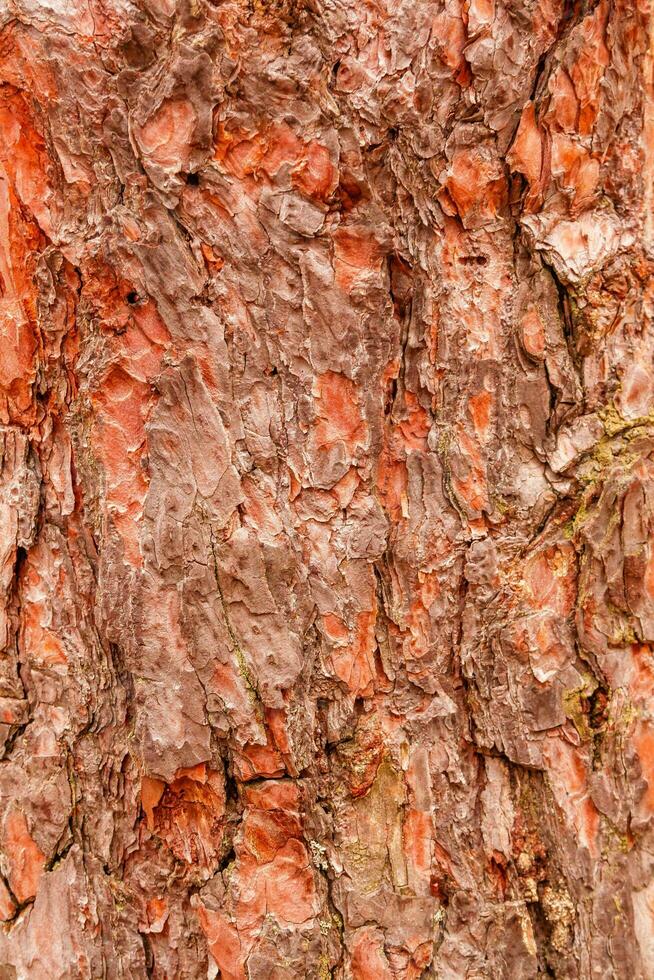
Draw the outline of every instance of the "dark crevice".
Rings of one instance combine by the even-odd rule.
[[[232,864],[236,859],[236,855],[234,847],[232,843],[228,850],[220,861],[216,873],[221,873],[227,870],[230,864]]]
[[[20,724],[15,726],[5,740],[2,754],[0,757],[0,761],[5,760],[11,754],[16,743],[22,736],[30,724],[32,719],[28,717],[28,720]]]
[[[538,977],[550,977],[555,978],[556,974],[553,968],[549,962],[548,951],[547,953],[550,937],[550,930],[540,901],[527,903],[527,907],[531,921],[537,953]]]
[[[12,751],[17,741],[24,733],[32,721],[32,716],[30,700],[28,693],[28,686],[23,675],[23,667],[19,645],[20,627],[14,633],[13,642],[15,653],[15,662],[16,676],[22,691],[22,696],[27,705],[28,713],[27,719],[14,727],[10,732],[4,743],[1,759],[6,759]],[[16,549],[12,581],[11,597],[20,617],[20,585],[24,566],[28,557],[28,550],[19,544]]]
[[[124,723],[130,725],[134,718],[134,685],[132,673],[127,669],[126,661],[122,650],[119,645],[109,641],[108,646],[112,669],[115,676],[123,688],[125,696],[125,710]]]
[[[603,684],[598,684],[597,688],[588,698],[588,709],[590,727],[595,731],[601,730],[606,724],[608,720],[608,713],[610,693],[607,687]]]
[[[529,551],[553,519],[558,509],[562,508],[571,507],[570,503],[556,499],[544,514],[539,522],[534,529],[530,537],[522,551],[523,556],[526,556]]]
[[[559,394],[559,389],[553,384],[546,359],[543,363],[544,372],[548,387],[549,398],[548,413],[546,428],[547,433],[550,434],[552,430],[552,423],[554,420]]]
[[[226,802],[239,803],[240,800],[238,787],[239,785],[233,774],[225,766],[224,780],[225,778],[225,788]]]
[[[34,903],[34,895],[21,902],[16,896],[6,876],[0,872],[0,880],[4,886],[7,892],[11,902],[14,907],[14,911],[10,917],[3,921],[3,927],[11,929],[12,925],[17,921],[23,911]]]
[[[13,576],[17,583],[20,578],[22,569],[27,559],[28,555],[27,549],[19,544],[16,549],[16,555],[14,565],[14,572]]]
[[[154,956],[150,939],[146,933],[138,932],[143,946],[146,974],[148,978],[154,977]]]
[[[332,66],[330,72],[330,76],[328,86],[331,90],[335,86],[337,77],[338,71],[340,67],[340,58]]]
[[[403,259],[395,253],[390,253],[387,259],[389,294],[392,303],[395,316],[400,325],[400,364],[398,377],[391,380],[390,393],[387,404],[385,408],[386,414],[392,416],[398,396],[403,389],[406,370],[406,355],[409,338],[409,328],[413,304],[413,268]]]
[[[56,851],[54,855],[45,863],[45,871],[53,871],[59,864],[63,862],[73,845],[74,841],[74,831],[72,817],[70,815],[65,833],[68,833],[68,839],[62,848]]]
[[[572,313],[572,306],[568,290],[559,277],[557,272],[553,265],[549,263],[545,257],[541,256],[543,265],[550,274],[553,283],[556,289],[558,298],[558,311],[563,335],[570,358],[579,374],[581,359],[577,347],[574,321]]]
[[[555,39],[548,49],[542,53],[537,63],[532,87],[529,98],[534,102],[538,101],[540,93],[545,87],[549,73],[547,69],[552,55],[560,44],[565,35],[574,27],[579,19],[579,8],[583,12],[583,4],[578,0],[565,0]]]

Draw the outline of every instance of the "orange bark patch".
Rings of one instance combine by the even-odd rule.
[[[591,134],[599,109],[601,98],[601,83],[606,67],[609,63],[609,52],[605,42],[605,36],[608,13],[608,2],[602,0],[593,13],[582,22],[581,31],[583,39],[576,62],[570,70],[570,75],[579,103],[578,131],[583,135]]]
[[[251,719],[252,707],[245,681],[232,664],[216,662],[214,669],[211,683],[212,691],[216,693],[236,725],[246,724]]]
[[[224,266],[224,259],[214,247],[202,242],[201,241],[200,248],[206,265],[209,270],[215,273],[219,272]]]
[[[258,863],[266,863],[272,861],[278,852],[282,850],[288,843],[289,839],[301,836],[301,828],[297,814],[290,813],[280,809],[257,809],[250,814],[247,820],[244,835],[244,842],[251,854],[256,858]]]
[[[126,560],[137,568],[141,563],[138,526],[147,492],[148,482],[145,474],[139,464],[145,445],[145,421],[151,393],[145,385],[131,378],[117,366],[105,378],[104,386],[95,398],[100,410],[97,443],[108,479],[107,498],[110,514],[124,544]]]
[[[525,204],[527,211],[534,210],[541,192],[541,175],[543,159],[542,137],[536,121],[534,104],[530,101],[523,110],[520,122],[513,144],[507,156],[507,161],[513,170],[524,175],[529,183],[529,190]]]
[[[34,664],[49,667],[67,665],[68,661],[64,647],[61,640],[52,630],[42,627],[39,618],[41,611],[36,604],[25,605],[24,627],[25,631],[25,646],[29,653],[30,658]]]
[[[328,492],[335,501],[339,508],[343,509],[349,505],[357,489],[361,482],[361,479],[355,468],[351,468]]]
[[[154,897],[149,899],[146,903],[147,931],[156,934],[162,932],[169,915],[168,903],[166,899]]]
[[[430,419],[426,410],[420,405],[416,396],[411,391],[406,391],[404,397],[406,409],[406,418],[397,423],[397,429],[402,440],[404,447],[409,450],[419,450],[423,451],[427,449],[427,437],[430,427]]]
[[[432,819],[430,813],[412,808],[406,811],[403,826],[403,844],[407,862],[415,877],[428,886],[431,870],[433,836]]]
[[[332,163],[328,149],[316,140],[305,142],[297,136],[287,123],[275,123],[265,128],[262,132],[228,131],[220,124],[213,158],[230,173],[242,180],[251,177],[258,179],[273,179],[284,165],[290,168],[293,186],[309,197],[322,200],[331,196],[337,184],[338,172]]]
[[[120,300],[111,279],[92,297],[111,323],[125,323],[120,333],[112,338],[114,361],[108,369],[93,397],[96,414],[94,429],[95,442],[106,473],[106,497],[110,515],[123,543],[126,561],[138,568],[142,560],[139,543],[139,524],[148,487],[147,474],[141,463],[146,447],[145,424],[153,403],[150,381],[159,372],[168,334],[153,302],[149,301],[131,312]]]
[[[472,419],[477,437],[482,441],[486,439],[489,433],[489,428],[492,400],[491,392],[483,391],[469,399],[469,412]]]
[[[314,430],[314,441],[317,449],[328,449],[341,442],[350,456],[367,443],[367,425],[362,418],[357,396],[358,392],[355,383],[340,373],[329,371],[316,378],[314,390],[317,419]]]
[[[263,169],[270,178],[274,177],[285,163],[295,167],[303,156],[305,149],[303,142],[286,123],[270,125],[263,137]]]
[[[467,11],[469,24],[473,23],[478,26],[492,23],[495,15],[495,4],[494,0],[469,0],[467,7]]]
[[[133,309],[132,318],[138,330],[128,331],[124,340],[126,352],[130,359],[130,363],[137,360],[141,374],[144,380],[160,369],[160,363],[161,351],[157,349],[166,345],[170,340],[170,336],[164,322],[158,312],[156,305],[151,299]],[[144,344],[143,337],[148,342]]]
[[[23,578],[24,593],[22,625],[23,635],[23,646],[30,661],[35,667],[61,667],[67,665],[68,659],[63,640],[54,627],[50,599],[53,586],[58,589],[64,587],[65,578],[62,566],[59,566],[58,574],[52,573],[53,578],[43,577],[47,566],[41,549],[37,548],[30,556],[24,567]]]
[[[170,784],[164,784],[160,780],[144,777],[142,784],[142,803],[149,829],[167,844],[178,859],[188,864],[212,868],[220,853],[224,824],[225,801],[224,780],[222,774],[208,769],[203,765],[181,770]]]
[[[458,498],[466,507],[470,516],[477,517],[481,512],[490,508],[486,475],[486,467],[480,453],[477,440],[472,438],[465,430],[460,428],[458,432],[457,440],[460,453],[456,460],[456,469],[452,466],[451,480],[452,486]]]
[[[198,908],[198,918],[202,929],[206,937],[209,950],[219,969],[222,980],[245,980],[245,960],[248,952],[243,950],[237,929],[233,925],[224,914],[207,908],[201,903]]]
[[[302,160],[305,149],[305,145],[287,123],[271,125],[262,132],[249,132],[241,130],[228,131],[220,125],[214,154],[214,158],[230,173],[242,180],[247,177],[264,177],[273,178],[284,164],[294,167]]]
[[[349,637],[349,630],[343,621],[336,615],[331,613],[323,615],[323,626],[326,634],[331,641],[346,641]]]
[[[364,928],[357,933],[353,946],[351,957],[351,967],[354,980],[393,980],[393,975],[384,951],[383,935],[381,931],[370,928]]]
[[[269,912],[281,922],[299,924],[309,920],[317,911],[314,879],[307,848],[298,840],[291,840],[278,853],[272,862],[266,874],[266,905]]]
[[[622,389],[616,399],[616,405],[623,416],[629,419],[635,419],[650,413],[654,399],[654,379],[648,363],[648,356],[646,355],[625,368],[622,383]],[[654,591],[649,593],[654,597]]]
[[[550,100],[545,119],[550,129],[571,133],[576,132],[577,120],[579,109],[579,104],[571,78],[564,68],[560,68],[553,76],[547,84],[550,91]]]
[[[654,812],[654,726],[648,721],[639,721],[633,740],[640,762],[642,775],[648,785],[641,800],[641,804],[649,814]]]
[[[631,652],[632,669],[630,673],[629,692],[634,701],[646,700],[650,698],[654,689],[654,658],[651,646],[644,644],[632,644]]]
[[[267,745],[247,744],[239,751],[235,752],[234,763],[238,770],[239,778],[243,781],[259,778],[269,778],[278,777],[285,774],[286,768],[282,755],[272,743],[270,734],[267,730]]]
[[[409,390],[404,392],[404,418],[394,418],[386,428],[384,434],[384,443],[377,467],[377,491],[382,505],[394,524],[409,515],[408,490],[408,472],[406,462],[407,455],[412,452],[423,452],[427,450],[427,438],[431,423],[429,414],[420,404],[415,394]],[[398,362],[391,362],[386,369],[385,378],[390,380],[397,377]]]
[[[243,822],[243,835],[236,847],[237,859],[230,883],[234,882],[229,898],[241,952],[236,946],[237,936],[221,923],[220,928],[233,952],[232,962],[227,968],[234,970],[234,959],[249,953],[266,915],[271,915],[281,924],[300,924],[312,918],[319,911],[313,875],[308,852],[302,839],[302,829],[298,809],[298,790],[297,785],[270,780],[244,790],[245,812]],[[219,963],[222,950],[212,947],[213,954]]]
[[[460,217],[465,225],[473,218],[479,223],[483,223],[494,218],[505,205],[507,196],[506,181],[497,163],[475,148],[464,148],[456,151],[450,166],[450,172],[445,185]]]
[[[292,178],[293,183],[296,188],[309,197],[324,201],[332,195],[337,184],[338,172],[332,163],[329,152],[326,147],[315,141],[311,141],[300,159]]]
[[[598,160],[591,157],[588,151],[566,135],[554,133],[552,137],[551,150],[551,172],[562,187],[574,191],[573,206],[577,211],[581,206],[590,206],[599,181],[600,167]]]
[[[158,804],[163,794],[165,787],[165,783],[161,780],[152,777],[144,776],[142,780],[141,789],[141,802],[142,808],[146,816],[146,824],[150,830],[154,830],[154,809]]]
[[[151,162],[159,166],[178,171],[185,168],[188,162],[192,137],[196,121],[195,111],[189,101],[173,100],[164,103],[154,116],[149,119],[137,132],[137,138],[141,147]]]
[[[390,446],[386,446],[381,454],[377,470],[377,490],[380,500],[392,523],[395,524],[403,518],[408,517],[409,509],[407,492],[408,486],[408,473],[405,461],[395,456]]]
[[[414,584],[414,592],[410,603],[406,621],[408,628],[408,649],[407,660],[412,674],[416,674],[416,666],[415,661],[419,661],[427,655],[431,648],[431,620],[429,614],[429,609],[440,593],[440,585],[436,573],[419,572],[417,580]]]
[[[3,848],[9,869],[8,877],[12,892],[20,903],[35,897],[45,863],[45,856],[29,833],[26,819],[23,813],[13,809],[6,815],[3,831]]]
[[[358,613],[354,630],[347,630],[347,641],[334,644],[331,655],[335,675],[346,684],[349,690],[361,696],[369,696],[373,691],[373,684],[376,674],[374,655],[376,648],[375,627],[376,611],[372,610]]]
[[[654,547],[650,546],[651,552],[648,556],[644,574],[644,584],[647,595],[652,599],[654,599]]]
[[[547,762],[550,781],[558,804],[562,812],[574,830],[579,841],[594,856],[598,853],[597,838],[599,827],[599,814],[588,792],[588,765],[581,750],[559,737],[553,737],[546,740],[544,748],[544,756]]]
[[[536,307],[531,303],[527,308],[520,321],[522,345],[527,354],[536,359],[542,359],[545,352],[545,335],[543,322]]]
[[[37,357],[36,292],[32,277],[35,270],[35,256],[45,243],[36,224],[26,219],[11,184],[0,180],[0,233],[5,246],[0,251],[0,340],[3,355],[0,359],[0,421],[6,424],[14,422],[29,424],[34,420],[34,408],[32,390],[36,374]]]
[[[0,48],[0,74],[4,82],[12,86],[39,93],[39,101],[52,104],[58,95],[52,61],[43,55],[41,35],[36,34],[31,27],[16,20],[8,21],[2,32],[2,44]]]
[[[270,782],[251,785],[243,788],[243,798],[247,805],[262,810],[281,810],[297,813],[300,800],[298,784],[286,781],[270,781]]]
[[[378,276],[381,270],[382,252],[380,245],[371,235],[361,232],[341,228],[334,234],[334,263],[336,282],[344,291],[348,291],[359,282],[363,281],[370,275]]]
[[[569,544],[560,544],[543,550],[527,562],[523,575],[523,580],[531,597],[530,605],[538,609],[546,607],[560,616],[568,616],[574,607],[577,591],[576,577],[577,569],[574,548]]]
[[[433,35],[437,42],[440,56],[445,64],[451,70],[453,78],[462,87],[468,85],[471,79],[470,69],[464,57],[464,50],[468,42],[463,6],[459,0],[455,0],[447,5],[447,10],[439,14],[434,18],[433,29]]]
[[[218,132],[218,138],[214,152],[214,159],[219,163],[229,172],[242,179],[256,173],[260,169],[266,150],[266,143],[259,134],[254,134],[251,138],[246,132],[229,132],[220,124]]]
[[[34,217],[39,226],[51,239],[54,235],[53,220],[48,204],[52,197],[48,178],[49,158],[44,139],[37,129],[34,118],[22,94],[9,85],[5,85],[0,92],[0,130],[2,137],[0,144],[0,157],[15,192],[30,216]]]
[[[242,491],[244,496],[243,507],[244,515],[243,522],[256,530],[258,534],[274,538],[283,532],[283,524],[277,511],[275,497],[270,487],[249,477],[245,477],[242,482]]]

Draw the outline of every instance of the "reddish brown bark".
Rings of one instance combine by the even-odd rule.
[[[0,420],[2,427],[0,521],[0,732],[0,976],[4,978],[323,978],[327,979],[654,978],[654,660],[654,340],[652,319],[653,13],[648,0],[466,0],[339,3],[323,0],[5,0],[0,5]]]

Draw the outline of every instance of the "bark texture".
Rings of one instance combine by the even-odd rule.
[[[654,638],[653,11],[646,0],[0,0],[0,739],[0,978],[168,978],[390,980],[654,977]]]

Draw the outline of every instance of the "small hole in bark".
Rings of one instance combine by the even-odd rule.
[[[458,261],[462,264],[467,265],[485,266],[488,262],[488,257],[483,255],[472,255],[470,256],[461,256]]]
[[[18,546],[16,550],[14,570],[14,576],[17,580],[20,578],[23,567],[27,561],[28,551],[22,546]]]
[[[133,305],[137,303],[139,299],[138,293],[134,291],[130,291],[126,296],[126,300],[128,304]]]
[[[191,186],[199,186],[199,174],[195,173],[189,173],[187,176],[187,184]]]
[[[601,685],[588,698],[588,710],[591,728],[595,730],[601,729],[608,722],[609,706],[609,692],[605,686]]]
[[[221,860],[219,866],[219,871],[224,871],[228,868],[229,864],[236,860],[236,856],[233,844]]]
[[[238,783],[233,774],[226,770],[225,773],[225,792],[227,801],[231,801],[237,803],[239,799]]]

